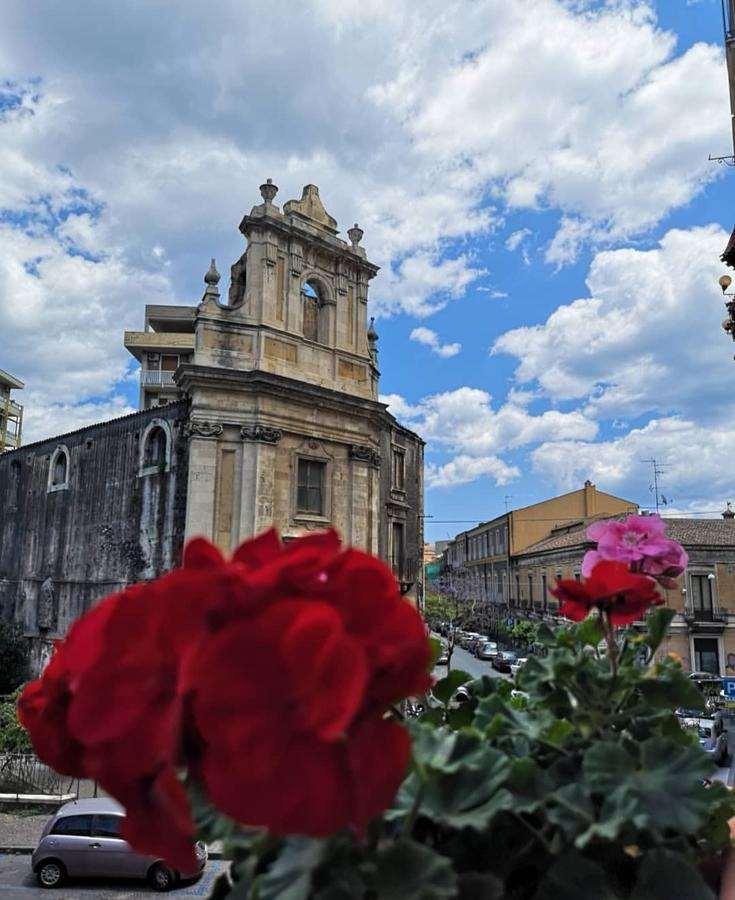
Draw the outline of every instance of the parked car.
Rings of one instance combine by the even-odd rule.
[[[515,653],[511,651],[502,651],[495,656],[492,660],[492,664],[493,668],[500,672],[509,673],[511,670],[511,665],[517,661],[517,657]]]
[[[123,807],[110,797],[74,801],[63,805],[47,822],[40,841],[31,858],[32,869],[41,888],[54,888],[59,886],[68,878],[95,877],[145,879],[156,891],[169,891],[179,880],[197,878],[207,863],[207,848],[200,840],[194,845],[199,870],[189,873],[181,873],[171,869],[162,859],[143,855],[133,850],[119,834],[125,813]]]
[[[726,730],[718,731],[716,720],[709,718],[700,718],[698,721],[698,735],[700,745],[714,761],[720,767],[725,766],[728,760],[729,755],[728,740],[728,734]]]
[[[527,657],[520,657],[522,658],[517,658],[515,662],[511,664],[510,671],[511,676],[515,679],[519,671],[522,667],[527,661]]]
[[[497,642],[486,641],[480,648],[478,654],[477,654],[480,659],[491,660],[500,652]]]

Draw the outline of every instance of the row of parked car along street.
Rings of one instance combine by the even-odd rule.
[[[495,670],[515,676],[517,672],[526,661],[526,657],[520,657],[513,651],[503,647],[500,643],[477,632],[458,630],[454,636],[456,645],[460,646],[480,659],[489,661]],[[438,665],[446,665],[448,661],[448,649],[446,639],[448,635],[448,627],[440,624],[437,629],[442,638],[442,653],[437,661]]]

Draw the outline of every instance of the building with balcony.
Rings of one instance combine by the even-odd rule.
[[[11,391],[21,389],[25,386],[22,381],[6,372],[0,369],[0,453],[20,447],[22,438],[23,407],[12,398]]]
[[[682,544],[689,555],[689,565],[673,590],[659,589],[666,602],[677,614],[662,645],[661,653],[675,652],[688,671],[735,675],[735,515],[728,505],[721,519],[665,518],[668,536]],[[520,608],[535,615],[555,614],[559,605],[547,591],[558,578],[579,578],[584,554],[596,546],[586,538],[584,522],[554,528],[548,536],[532,545],[514,558],[514,576],[521,588]]]
[[[420,604],[423,584],[423,440],[397,422],[378,397],[378,336],[367,316],[368,284],[378,271],[360,244],[363,232],[354,224],[343,241],[314,184],[279,208],[274,202],[278,188],[269,181],[260,186],[262,200],[240,222],[246,249],[232,267],[228,295],[222,299],[214,259],[206,274],[202,300],[189,306],[146,306],[143,331],[125,333],[124,344],[141,364],[140,412],[30,445],[0,457],[0,614],[22,622],[36,649],[36,665],[74,619],[100,597],[138,580],[153,578],[177,564],[186,538],[203,534],[228,553],[247,538],[275,525],[285,540],[333,526],[347,544],[381,557],[392,567],[404,595]]]
[[[174,375],[180,364],[191,361],[194,351],[194,333],[196,313],[196,306],[145,305],[144,331],[126,331],[124,335],[124,346],[141,363],[139,407],[145,409],[166,405],[181,398],[183,394],[174,381]]]

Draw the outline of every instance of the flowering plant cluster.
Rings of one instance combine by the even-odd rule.
[[[384,715],[393,703],[428,689],[430,652],[421,616],[401,597],[391,572],[379,561],[353,549],[342,550],[335,531],[303,538],[283,546],[274,530],[242,545],[228,562],[211,543],[198,538],[187,545],[182,568],[154,582],[137,585],[104,600],[76,622],[39,679],[26,687],[18,711],[41,759],[63,774],[95,779],[127,809],[123,835],[136,849],[162,857],[181,872],[196,872],[194,848],[195,827],[182,773],[226,816],[277,835],[327,836],[346,827],[358,835],[390,804],[404,776],[410,757],[410,738],[404,727]]]
[[[333,532],[282,545],[273,531],[245,544],[227,561],[206,540],[189,543],[181,570],[103,601],[75,625],[40,679],[25,688],[19,711],[40,756],[59,771],[96,779],[127,808],[125,835],[135,847],[185,872],[192,868],[193,837],[223,841],[231,866],[214,887],[213,898],[313,900],[560,900],[673,900],[713,900],[709,867],[727,847],[735,803],[724,785],[708,783],[714,765],[674,716],[675,707],[702,707],[698,690],[671,657],[655,658],[674,612],[664,607],[656,587],[686,565],[684,550],[669,545],[659,521],[631,519],[594,525],[598,545],[583,582],[560,581],[555,589],[565,615],[578,623],[552,631],[544,623],[536,630],[540,649],[519,672],[516,683],[454,671],[431,685],[431,650],[423,623],[383,564],[354,550],[342,550]],[[400,700],[418,696],[411,719],[403,719]]]

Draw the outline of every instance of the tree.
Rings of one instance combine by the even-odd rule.
[[[8,696],[0,699],[0,753],[19,753],[28,754],[33,753],[33,748],[28,734],[18,720],[17,709],[18,698],[21,692],[20,687]]]
[[[468,574],[465,569],[455,569],[437,578],[433,583],[436,592],[426,596],[425,607],[425,617],[430,626],[434,628],[443,623],[447,629],[446,637],[447,643],[447,672],[451,667],[451,660],[455,645],[456,633],[474,623],[477,617],[478,598],[476,593],[472,588]]]
[[[21,627],[16,623],[0,621],[0,695],[9,695],[28,679],[29,661],[29,646]]]

